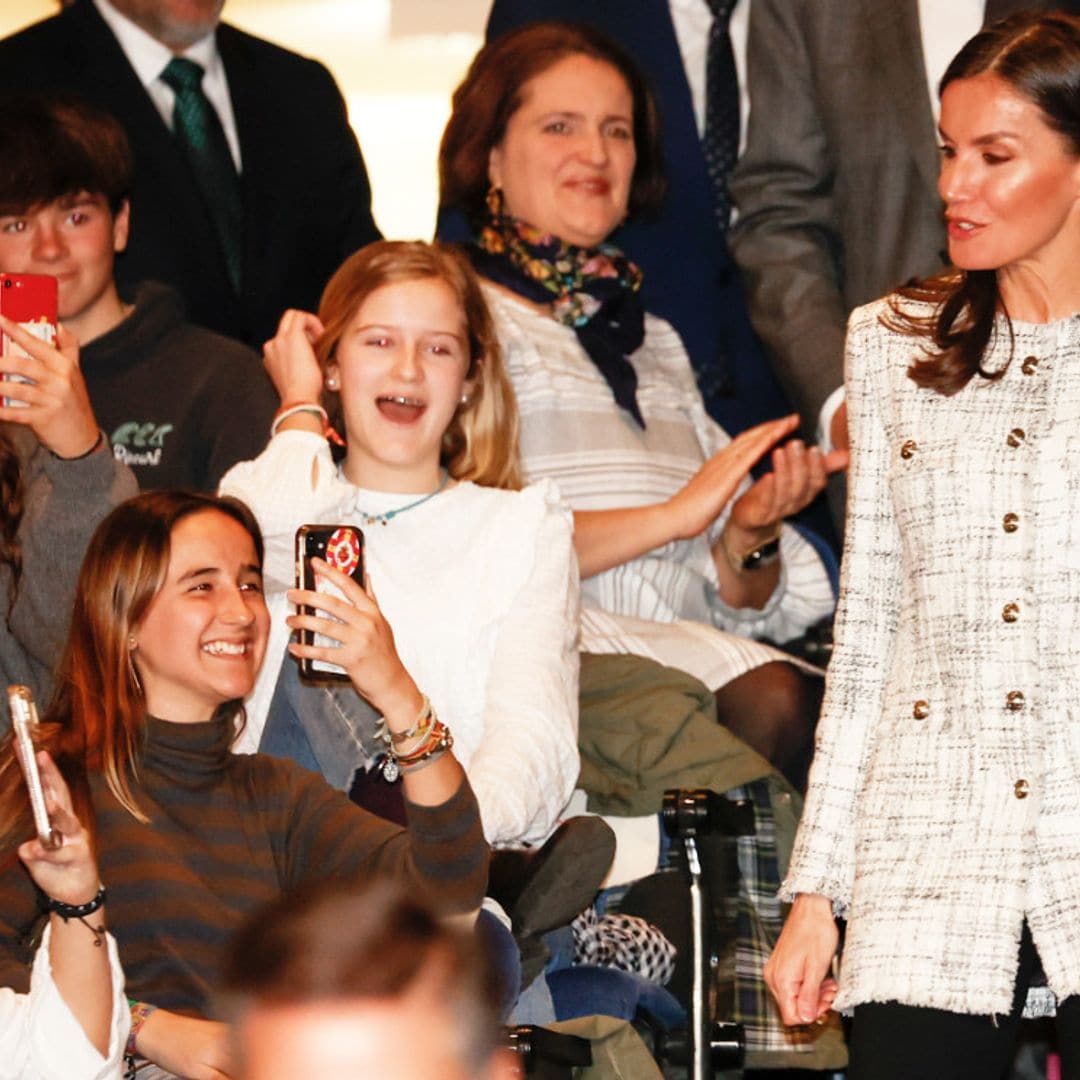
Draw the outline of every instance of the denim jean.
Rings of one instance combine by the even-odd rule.
[[[367,768],[380,751],[381,744],[375,733],[380,721],[379,715],[347,682],[310,684],[301,682],[295,662],[288,657],[283,662],[259,746],[260,751],[276,757],[290,759],[304,767],[319,773],[337,790],[348,791],[357,768]]]

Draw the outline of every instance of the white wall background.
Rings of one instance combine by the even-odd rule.
[[[375,216],[385,236],[398,238],[430,237],[437,203],[436,159],[438,143],[449,112],[449,98],[480,44],[490,0],[226,0],[224,18],[245,30],[321,61],[332,71],[348,103],[351,122],[359,138],[373,187]],[[0,37],[56,12],[60,5],[54,0],[0,0]]]

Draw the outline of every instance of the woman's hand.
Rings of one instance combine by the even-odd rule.
[[[93,449],[99,437],[99,430],[79,366],[79,345],[75,336],[62,327],[58,327],[55,346],[41,340],[4,316],[0,316],[0,329],[30,356],[3,356],[0,366],[6,375],[17,374],[33,381],[28,383],[7,379],[0,384],[4,396],[24,404],[0,406],[0,419],[28,426],[45,447],[61,458],[77,458]]]
[[[758,425],[739,434],[723,449],[707,460],[690,481],[664,504],[673,525],[671,531],[673,539],[688,539],[703,533],[720,514],[754,464],[776,443],[797,427],[799,417],[795,414]]]
[[[87,833],[74,813],[69,790],[61,774],[47,752],[41,751],[36,754],[44,792],[47,810],[54,828],[62,834],[63,841],[60,847],[52,850],[45,848],[36,837],[22,844],[17,851],[34,881],[48,897],[64,903],[78,906],[89,902],[95,897],[100,885],[99,873]]]
[[[229,1027],[223,1023],[184,1016],[162,1009],[157,1009],[147,1017],[137,1036],[138,1053],[166,1071],[191,1080],[229,1080],[233,1075],[230,1059]]]
[[[838,932],[830,900],[824,896],[805,894],[797,897],[785,923],[778,942],[764,968],[765,982],[776,1000],[784,1023],[790,1025],[802,1025],[812,1023],[827,1013],[836,997],[837,982],[828,975],[838,944]]]
[[[353,580],[321,559],[313,558],[311,562],[317,577],[336,586],[346,596],[344,600],[319,592],[304,590],[289,590],[288,597],[293,604],[317,609],[335,618],[312,614],[296,614],[286,619],[290,628],[311,630],[340,642],[340,647],[290,644],[288,649],[293,656],[328,661],[345,669],[357,691],[381,712],[391,726],[408,728],[420,709],[422,696],[398,656],[391,628],[381,612],[368,579],[366,592]]]
[[[808,447],[800,440],[793,440],[773,451],[771,472],[761,477],[733,504],[727,527],[734,550],[751,549],[763,540],[776,535],[781,521],[803,509],[816,497],[824,487],[829,474],[844,468],[848,460],[847,450],[837,450],[824,455],[816,446]]]
[[[282,317],[275,337],[266,342],[263,347],[264,365],[283,403],[320,402],[323,387],[323,377],[313,346],[324,331],[321,321],[312,313],[290,309]]]

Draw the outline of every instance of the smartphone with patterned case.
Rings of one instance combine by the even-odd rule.
[[[311,565],[311,558],[317,557],[349,576],[363,588],[364,580],[364,535],[359,528],[351,525],[326,524],[322,525],[302,525],[296,532],[296,575],[297,587],[344,599],[342,592],[335,585],[317,578]],[[340,666],[320,660],[300,658],[300,674],[306,678],[348,678],[347,674]],[[299,643],[336,648],[340,643],[329,636],[303,630],[299,632]],[[301,607],[301,613],[333,618],[325,611],[314,612],[310,607]]]
[[[21,325],[23,329],[44,341],[54,345],[56,335],[58,303],[57,279],[50,275],[0,273],[0,313]],[[26,352],[5,334],[0,333],[0,390],[4,389],[3,382],[33,382],[24,376],[3,372],[3,358],[9,356],[27,356]],[[16,391],[12,389],[10,394],[0,394],[0,401],[4,406],[25,407],[26,403],[18,399]]]

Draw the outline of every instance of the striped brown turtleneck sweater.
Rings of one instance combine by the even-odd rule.
[[[151,822],[143,826],[118,804],[99,776],[91,779],[101,876],[109,891],[109,926],[118,942],[130,997],[191,1015],[208,1015],[223,949],[233,931],[254,909],[305,882],[329,879],[366,879],[381,872],[403,878],[447,915],[479,907],[486,882],[487,853],[475,800],[467,779],[449,802],[437,807],[406,806],[410,828],[405,831],[356,807],[317,776],[288,761],[229,752],[233,721],[224,715],[204,724],[176,724],[151,718],[138,770],[137,800]],[[31,953],[24,931],[35,920],[36,900],[33,885],[18,861],[4,857],[0,874],[0,984],[26,991]]]

